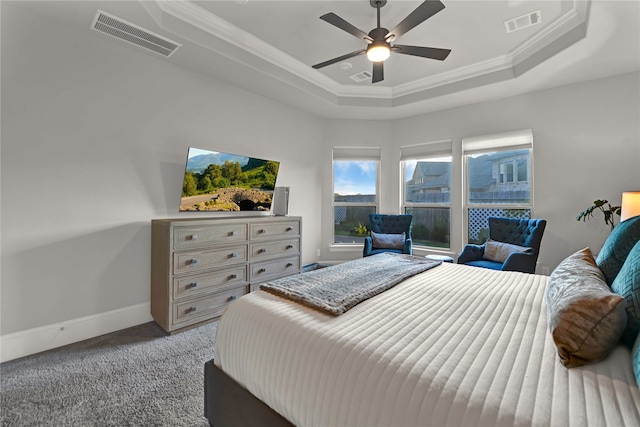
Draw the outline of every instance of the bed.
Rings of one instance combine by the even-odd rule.
[[[448,263],[444,263],[407,279],[336,317],[261,290],[244,296],[230,306],[218,323],[215,356],[205,367],[205,414],[212,425],[377,426],[640,426],[640,394],[634,375],[629,348],[618,344],[604,361],[569,369],[561,363],[548,327],[544,295],[549,277],[515,272],[505,272]]]

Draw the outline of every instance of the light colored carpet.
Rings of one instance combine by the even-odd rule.
[[[216,322],[167,337],[154,322],[1,364],[0,369],[1,412],[0,419],[3,426],[209,426],[203,415],[204,407],[204,363],[213,358]]]

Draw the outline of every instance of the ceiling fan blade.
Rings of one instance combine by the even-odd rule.
[[[354,26],[345,20],[334,13],[327,13],[319,18],[351,34],[358,38],[365,40],[367,43],[371,43],[373,40],[369,35]]]
[[[373,65],[373,70],[372,83],[376,83],[384,80],[384,75],[383,66],[384,62],[380,61],[381,62],[374,62]]]
[[[366,52],[366,48],[361,50],[355,51],[332,59],[312,66],[315,69],[323,68],[324,67],[350,58],[364,53]]]
[[[392,48],[395,52],[403,54],[417,56],[441,61],[445,60],[451,51],[450,49],[445,49],[426,47],[417,46],[401,45],[392,45]]]
[[[438,0],[426,0],[412,12],[401,22],[387,34],[386,38],[388,42],[390,42],[398,38],[416,26],[420,24],[443,9],[445,8],[444,4]]]

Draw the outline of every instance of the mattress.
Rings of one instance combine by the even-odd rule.
[[[218,323],[214,363],[225,373],[296,426],[514,426],[640,426],[640,394],[633,375],[629,350],[619,345],[604,362],[567,370],[559,361],[552,338],[547,328],[543,294],[548,277],[514,272],[504,272],[446,263],[415,276],[335,317],[326,315],[280,297],[260,291],[242,297],[228,308]]]

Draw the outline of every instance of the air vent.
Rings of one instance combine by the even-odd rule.
[[[182,45],[168,39],[153,33],[131,23],[99,10],[98,11],[91,26],[92,29],[96,30],[152,51],[167,57],[174,53],[177,48]]]
[[[372,75],[372,74],[367,71],[364,71],[350,76],[351,79],[357,82],[360,82],[365,81],[371,79]]]
[[[537,11],[529,13],[513,19],[504,22],[505,28],[507,33],[509,33],[529,27],[541,23],[541,11],[537,9]]]

